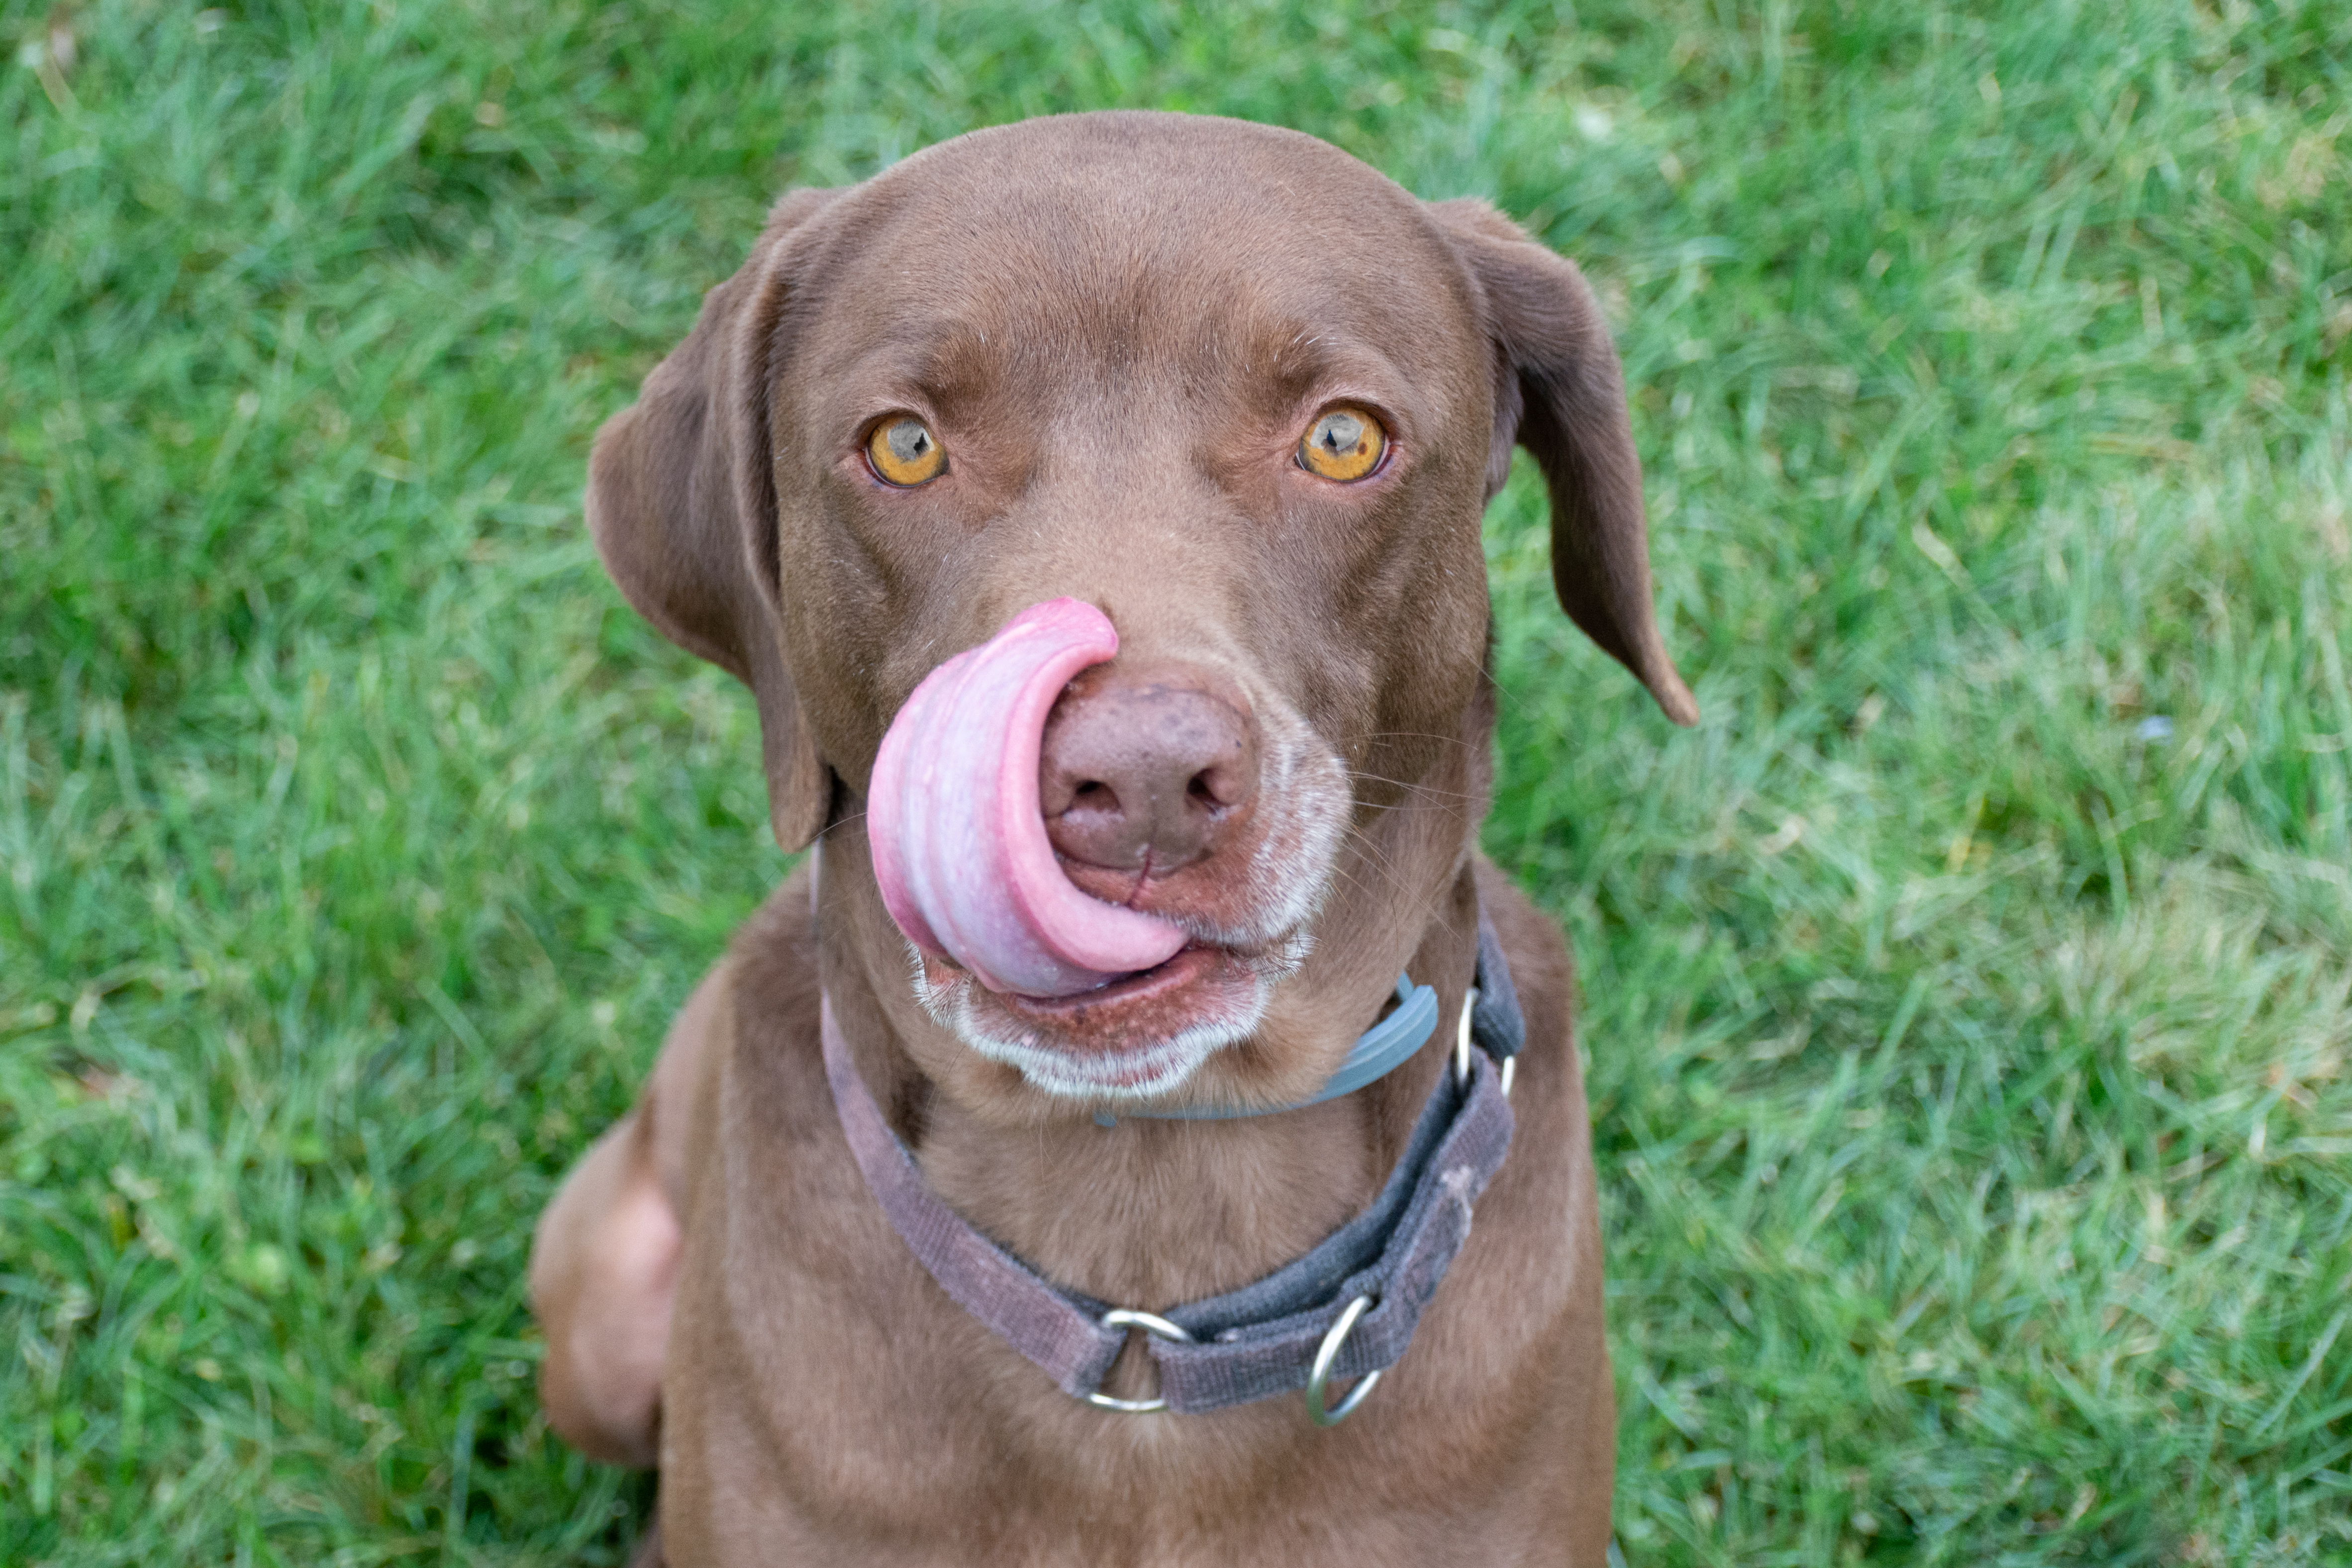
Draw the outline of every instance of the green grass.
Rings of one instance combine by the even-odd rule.
[[[569,1456],[538,1415],[521,1277],[531,1218],[588,1135],[626,1103],[670,1009],[785,864],[767,840],[750,703],[628,615],[596,569],[575,504],[588,437],[687,324],[786,184],[856,180],[936,138],[1028,113],[1121,103],[1241,113],[1326,135],[1427,195],[1488,194],[1587,266],[1618,321],[1649,479],[1662,605],[1707,719],[1679,733],[1546,602],[1538,490],[1523,473],[1489,517],[1507,698],[1492,851],[1567,922],[1581,961],[1622,1411],[1618,1534],[1631,1563],[2352,1562],[2352,10],[2336,2],[1598,0],[1587,5],[831,7],[490,6],[442,0],[230,7],[0,1],[0,1557],[54,1563],[616,1562],[647,1487]]]

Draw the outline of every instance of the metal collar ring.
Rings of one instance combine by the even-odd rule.
[[[1472,1075],[1472,1035],[1473,1011],[1478,998],[1478,989],[1475,984],[1466,988],[1461,1008],[1457,1028],[1457,1037],[1453,1052],[1453,1062],[1457,1085],[1467,1088]]]
[[[1339,1315],[1319,1346],[1303,1395],[1308,1418],[1318,1426],[1330,1427],[1352,1414],[1379,1382],[1384,1370],[1375,1370],[1361,1375],[1335,1409],[1328,1405],[1327,1387],[1332,1364],[1358,1321],[1378,1302],[1372,1295],[1359,1295]]]
[[[1099,1322],[1106,1329],[1126,1327],[1140,1329],[1156,1337],[1190,1344],[1194,1337],[1176,1323],[1149,1311],[1117,1308],[1104,1314]],[[1144,1414],[1163,1411],[1168,1407],[1164,1397],[1155,1396],[1141,1400],[1120,1399],[1097,1392],[1087,1394],[1087,1402],[1097,1407],[1129,1414]]]

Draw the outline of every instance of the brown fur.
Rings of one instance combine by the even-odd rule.
[[[1683,722],[1696,714],[1653,622],[1640,489],[1615,353],[1581,279],[1481,203],[1424,204],[1311,138],[1236,122],[1116,113],[1031,122],[946,142],[848,192],[796,192],[593,457],[589,518],[614,580],[667,635],[746,679],[759,697],[776,834],[790,847],[824,833],[821,878],[804,868],[751,921],[682,1012],[638,1109],[590,1152],[542,1221],[532,1268],[551,1420],[592,1455],[662,1468],[661,1552],[676,1563],[1600,1563],[1606,1545],[1613,1435],[1587,1112],[1570,1031],[1570,964],[1557,931],[1475,855],[1493,716],[1479,514],[1522,442],[1552,485],[1556,575],[1564,606]],[[1400,968],[1438,987],[1449,1026],[1469,978],[1478,897],[1501,928],[1528,1016],[1514,1147],[1412,1345],[1356,1417],[1325,1432],[1287,1398],[1202,1416],[1120,1416],[1076,1403],[948,1300],[891,1231],[847,1154],[818,1058],[817,995],[830,994],[864,1077],[957,1211],[1055,1280],[1105,1300],[1149,1310],[1243,1285],[1305,1251],[1370,1199],[1443,1066],[1439,1043],[1378,1085],[1311,1109],[1226,1122],[1123,1119],[1112,1129],[971,1049],[923,1011],[872,877],[859,801],[883,729],[921,676],[1030,603],[1062,593],[1101,605],[1121,631],[1119,664],[1194,670],[1269,732],[1287,721],[1345,762],[1354,804],[1302,968],[1276,987],[1256,1033],[1207,1062],[1181,1099],[1281,1103],[1318,1085],[1376,1015]],[[1296,475],[1286,458],[1312,412],[1341,395],[1379,408],[1397,445],[1381,479],[1341,489]],[[855,458],[863,422],[897,408],[922,415],[951,455],[949,477],[919,490],[882,493]],[[1160,896],[1188,912],[1265,892],[1213,854]],[[1145,1393],[1150,1371],[1131,1345],[1112,1391]]]

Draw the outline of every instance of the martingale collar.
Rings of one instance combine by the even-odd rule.
[[[1301,1258],[1240,1289],[1152,1312],[1116,1308],[1053,1284],[954,1213],[932,1190],[858,1074],[827,998],[821,1004],[824,1065],[839,1118],[862,1176],[896,1232],[948,1295],[1074,1396],[1111,1410],[1197,1414],[1304,1390],[1309,1417],[1328,1426],[1351,1412],[1408,1347],[1422,1315],[1469,1233],[1473,1206],[1507,1155],[1513,1127],[1506,1070],[1524,1042],[1525,1027],[1507,961],[1490,921],[1480,910],[1476,982],[1462,1005],[1454,1068],[1441,1076],[1391,1177],[1371,1205]],[[1158,1398],[1123,1401],[1101,1393],[1101,1384],[1134,1330],[1143,1331],[1160,1382]],[[1361,1087],[1404,1059],[1407,1050],[1370,1076],[1318,1093],[1308,1104]],[[1326,1397],[1329,1382],[1357,1380],[1336,1407]]]

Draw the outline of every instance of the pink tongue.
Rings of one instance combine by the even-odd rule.
[[[925,952],[961,963],[992,991],[1043,996],[1074,995],[1171,958],[1187,941],[1183,931],[1160,919],[1101,901],[1079,890],[1062,873],[1046,836],[1037,790],[1044,721],[1062,689],[1080,669],[1110,659],[1118,650],[1117,632],[1099,608],[1062,597],[1029,607],[1012,618],[992,640],[941,662],[917,688],[885,734],[873,770],[867,824],[875,869],[886,907],[906,936]]]

